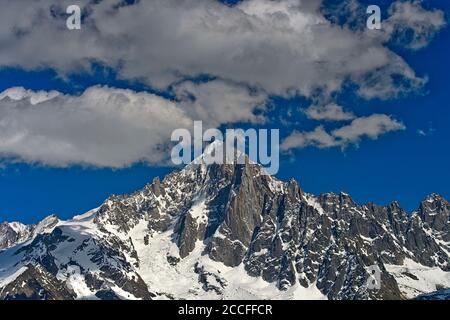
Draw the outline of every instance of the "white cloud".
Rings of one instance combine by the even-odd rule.
[[[366,12],[367,4],[360,3],[356,0],[347,0],[331,6],[324,8],[324,12],[332,21],[342,23],[345,28],[353,29],[355,33],[361,33],[362,38],[371,39],[372,43],[391,47],[392,43],[407,49],[414,50],[422,49],[428,45],[439,30],[446,26],[446,19],[443,11],[435,9],[425,9],[422,5],[423,1],[417,0],[407,1],[403,0],[393,1],[385,16],[384,11],[380,30],[369,30],[366,26],[367,16]],[[350,75],[352,81],[359,86],[357,93],[367,99],[389,99],[393,97],[403,96],[424,86],[428,80],[426,76],[417,77],[412,69],[405,67],[405,61],[396,54],[390,56],[390,62],[363,73],[356,72]],[[362,59],[378,59],[376,52],[369,53],[374,48],[365,44],[367,51]]]
[[[315,130],[308,132],[304,132],[294,131],[282,142],[281,149],[285,151],[298,148],[303,148],[309,146],[314,146],[320,148],[341,147],[345,147],[351,144],[358,144],[363,137],[367,137],[375,141],[380,136],[391,131],[404,130],[405,126],[400,122],[384,114],[374,114],[369,116],[354,119],[350,124],[334,130],[329,133],[321,126],[316,127]]]
[[[338,121],[351,120],[355,118],[354,114],[350,112],[344,111],[342,107],[334,103],[330,103],[325,105],[315,105],[311,106],[304,110],[304,112],[309,119],[317,120],[334,121]]]
[[[387,10],[387,12],[382,14],[381,29],[377,31],[369,30],[366,27],[367,13],[366,15],[367,4],[354,0],[345,0],[328,6],[323,8],[324,12],[331,21],[343,24],[349,28],[365,31],[367,37],[374,37],[383,42],[387,42],[391,41],[409,50],[418,50],[426,47],[436,34],[440,30],[446,25],[446,18],[443,11],[435,9],[424,8],[422,0],[403,0],[393,1]]]
[[[348,125],[332,131],[332,135],[345,144],[348,143],[354,143],[358,142],[361,138],[365,136],[369,138],[374,140],[378,138],[379,136],[391,131],[404,130],[405,126],[400,122],[394,119],[389,116],[382,114],[375,114],[365,117],[361,117],[354,120]]]
[[[244,87],[216,80],[198,84],[191,82],[184,82],[178,85],[173,89],[180,102],[180,107],[188,111],[192,118],[207,121],[213,126],[218,126],[223,123],[245,122],[258,123],[265,122],[263,116],[254,115],[255,107],[264,107],[267,98],[266,94],[259,92],[250,92]]]
[[[423,136],[424,137],[429,136],[434,134],[436,130],[433,126],[431,122],[430,122],[428,126],[428,128],[424,129],[419,129],[416,131],[419,136]]]
[[[413,1],[399,1],[392,4],[389,9],[389,17],[384,25],[389,37],[399,44],[413,50],[421,49],[427,46],[436,33],[446,24],[444,13],[439,10],[426,10],[421,6],[422,1],[417,0]]]
[[[326,131],[322,126],[318,126],[312,131],[308,132],[304,132],[294,131],[283,141],[281,146],[281,150],[286,151],[291,149],[302,148],[309,146],[314,146],[320,148],[327,148],[337,146],[338,144],[335,138],[328,133]]]
[[[28,99],[31,104],[33,105],[50,100],[59,95],[59,92],[54,90],[50,91],[39,91],[27,90],[22,87],[13,87],[6,90],[0,93],[0,101],[4,99],[4,98],[8,98],[15,101],[19,101],[24,99]]]
[[[79,1],[87,14],[80,31],[70,31],[65,28],[64,8],[73,1],[40,0],[34,2],[32,6],[22,1],[12,1],[2,4],[0,15],[0,43],[2,47],[0,65],[17,66],[34,69],[45,67],[55,68],[61,73],[79,72],[83,68],[88,68],[91,62],[103,63],[115,69],[121,78],[141,80],[157,88],[164,89],[180,80],[205,74],[263,89],[270,94],[283,95],[300,94],[308,96],[317,89],[321,89],[324,94],[339,91],[343,82],[350,78],[361,86],[360,93],[368,97],[375,94],[368,91],[377,83],[378,89],[383,89],[383,96],[399,94],[394,88],[393,76],[403,76],[405,85],[398,90],[414,90],[423,83],[403,59],[383,45],[384,39],[367,35],[359,30],[353,30],[330,23],[323,15],[321,8],[322,1],[268,0],[248,0],[231,7],[212,0],[164,0],[142,1],[127,6],[120,1]],[[401,21],[403,17],[402,11],[394,10],[395,21]],[[424,33],[430,35],[427,28],[416,28],[418,36]],[[429,13],[423,11],[416,12],[418,16]]]
[[[420,129],[418,129],[417,132],[418,135],[423,136],[427,136],[427,134],[424,130]]]
[[[168,148],[172,131],[177,128],[193,129],[193,120],[203,120],[205,128],[214,127],[223,123],[232,123],[240,120],[249,121],[259,120],[251,115],[252,108],[263,105],[265,96],[251,93],[241,88],[219,81],[213,81],[208,84],[183,83],[181,87],[190,89],[199,98],[195,101],[186,100],[182,96],[179,101],[172,101],[149,93],[98,86],[89,88],[79,96],[66,95],[56,92],[32,91],[21,88],[12,88],[0,94],[0,157],[9,157],[15,160],[40,163],[53,166],[64,166],[76,164],[103,167],[121,168],[140,161],[155,165],[165,165],[170,153]],[[210,113],[217,113],[217,108],[222,109],[227,105],[227,115],[219,119]],[[242,102],[243,110],[235,106]],[[215,99],[208,99],[212,93]],[[209,110],[204,115],[201,110]],[[226,95],[220,97],[220,91]]]
[[[52,68],[62,75],[89,70],[93,62],[103,64],[115,70],[121,79],[138,80],[156,88],[174,93],[176,102],[148,93],[94,86],[77,97],[56,92],[35,92],[18,88],[0,93],[0,156],[57,166],[80,164],[120,168],[142,160],[154,164],[164,163],[167,154],[167,141],[173,128],[192,127],[192,120],[203,120],[207,126],[215,127],[225,123],[249,122],[260,123],[265,118],[255,115],[256,108],[263,107],[268,95],[303,95],[321,101],[329,101],[348,78],[356,84],[358,94],[368,99],[393,97],[421,88],[427,79],[417,75],[404,59],[387,47],[386,43],[407,30],[413,30],[413,36],[400,42],[413,50],[426,45],[445,22],[441,10],[424,10],[419,1],[394,3],[389,11],[390,17],[383,25],[387,28],[378,34],[339,26],[328,21],[321,10],[322,1],[270,0],[247,0],[231,7],[212,0],[163,0],[141,1],[126,6],[122,0],[100,1],[78,0],[85,13],[81,31],[67,30],[65,9],[71,0],[38,0],[31,5],[24,1],[6,1],[0,12],[0,65],[31,69]],[[357,118],[337,105],[332,103],[320,107],[316,106],[306,111],[310,118],[318,120],[353,120],[351,124],[328,133],[322,125],[311,132],[295,132],[283,143],[285,150],[309,145],[326,148],[356,143],[364,136],[374,139],[387,132],[404,128],[400,122],[385,115]],[[217,80],[201,83],[185,80],[207,75]]]

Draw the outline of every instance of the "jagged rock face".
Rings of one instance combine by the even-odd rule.
[[[33,230],[33,226],[29,226],[16,222],[10,223],[4,222],[0,224],[0,250],[8,248],[15,244],[17,244],[26,241],[31,235]]]
[[[330,298],[402,298],[401,294],[393,277],[386,272],[382,274],[383,289],[373,293],[361,289],[369,277],[364,267],[377,264],[383,271],[383,264],[401,264],[405,258],[412,258],[427,266],[438,266],[445,270],[449,268],[449,258],[440,244],[423,229],[423,223],[417,215],[409,216],[396,202],[386,206],[367,205],[359,206],[346,194],[322,194],[316,199],[305,194],[294,181],[282,183],[260,173],[258,165],[237,166],[218,166],[190,168],[189,173],[183,172],[179,176],[173,175],[158,185],[159,192],[163,191],[168,197],[163,203],[171,203],[173,209],[169,211],[175,224],[174,233],[182,259],[190,254],[199,240],[207,243],[206,252],[212,259],[233,267],[243,263],[247,272],[253,276],[260,276],[268,282],[276,282],[279,290],[286,290],[297,282],[306,287],[314,284]],[[430,204],[420,212],[436,211],[444,216],[448,224],[448,208],[440,203]],[[150,200],[152,211],[162,211],[156,201]],[[442,223],[437,223],[436,232],[443,229]],[[181,193],[185,195],[183,201],[176,197]],[[202,214],[196,213],[201,206]],[[196,185],[187,187],[192,181]],[[180,193],[169,192],[180,189]],[[156,188],[154,184],[147,189]]]
[[[253,164],[237,165],[204,165],[199,161],[167,176],[162,181],[156,179],[141,190],[129,195],[111,197],[85,217],[80,217],[66,223],[61,222],[24,244],[0,254],[0,288],[3,269],[8,270],[6,254],[15,255],[19,265],[39,265],[45,272],[64,282],[74,298],[87,298],[86,290],[94,297],[106,299],[129,298],[149,299],[161,296],[177,298],[176,294],[168,289],[163,292],[148,272],[148,260],[159,261],[157,257],[148,257],[158,248],[165,248],[160,239],[165,234],[176,249],[158,249],[158,254],[165,257],[156,270],[174,271],[175,277],[181,273],[177,268],[192,260],[189,271],[193,274],[189,281],[196,281],[199,289],[219,297],[239,284],[217,271],[203,265],[204,258],[237,271],[240,267],[250,276],[274,284],[279,292],[289,292],[294,287],[315,288],[328,299],[401,299],[407,297],[400,289],[395,276],[385,268],[391,265],[401,265],[408,259],[426,267],[439,269],[439,272],[450,271],[449,244],[449,203],[437,195],[432,195],[423,201],[416,213],[409,215],[395,202],[386,206],[378,206],[374,204],[358,205],[346,194],[326,193],[316,197],[304,192],[295,181],[281,182],[270,176],[264,175],[261,167]],[[366,283],[369,275],[366,267],[377,265],[381,271],[381,290],[368,290]],[[84,291],[74,286],[74,275],[82,280]]]
[[[0,264],[5,264],[9,262],[15,265],[23,265],[28,267],[27,271],[22,273],[12,282],[7,284],[3,290],[5,299],[70,299],[78,296],[72,287],[73,277],[81,278],[90,294],[98,297],[106,295],[111,298],[116,297],[111,288],[117,287],[132,294],[133,298],[151,299],[152,295],[143,281],[133,268],[138,262],[133,254],[133,250],[128,243],[111,234],[105,234],[90,235],[83,232],[79,233],[76,227],[74,229],[69,226],[56,226],[50,231],[38,235],[25,244],[9,250],[5,254],[10,254],[10,260],[2,261],[0,255]],[[36,274],[41,277],[31,281]],[[21,278],[26,284],[21,285]],[[11,288],[15,288],[11,294]],[[36,265],[36,269],[31,267]],[[36,292],[32,292],[34,287]],[[49,285],[48,289],[45,285]]]
[[[0,250],[9,248],[18,244],[23,243],[48,229],[50,229],[58,223],[58,218],[54,215],[50,215],[44,219],[36,225],[26,225],[19,222],[4,222],[0,224]]]
[[[418,214],[425,225],[426,228],[430,230],[438,237],[445,242],[450,242],[450,203],[437,194],[432,194],[423,201],[421,203],[418,212]]]
[[[67,288],[63,282],[58,280],[55,276],[46,271],[46,269],[39,265],[28,264],[23,272],[13,281],[3,288],[0,292],[0,299],[7,300],[70,300],[76,296],[71,290]]]
[[[385,262],[392,262],[396,255],[389,256],[384,260],[378,255],[394,241],[386,237],[386,233],[380,233],[381,228],[374,216],[370,217],[367,208],[358,207],[347,195],[324,194],[316,201],[312,198],[305,197],[295,184],[291,183],[284,195],[280,197],[266,218],[260,230],[256,233],[245,262],[248,271],[254,275],[261,275],[266,281],[276,281],[280,290],[286,290],[297,282],[306,287],[315,283],[330,298],[367,298],[369,294],[361,289],[368,278],[364,267]],[[391,290],[380,290],[378,294],[380,298],[392,296]],[[392,280],[388,277],[383,281],[387,288],[392,285]]]
[[[227,205],[219,216],[223,216],[223,220],[211,238],[209,248],[208,248],[210,257],[215,260],[220,261],[229,266],[235,266],[239,265],[244,257],[253,237],[255,230],[261,226],[262,218],[265,214],[267,209],[267,201],[271,201],[273,195],[269,188],[267,176],[260,175],[259,168],[251,165],[246,166],[236,166],[234,176],[230,184]]]

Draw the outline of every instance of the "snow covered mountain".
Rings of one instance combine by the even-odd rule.
[[[260,166],[250,163],[243,165],[204,165],[200,157],[182,170],[170,174],[161,181],[157,178],[141,190],[129,195],[111,196],[99,207],[67,221],[61,221],[52,216],[35,226],[4,223],[0,225],[0,299],[251,299],[382,299],[433,298],[433,291],[443,292],[450,287],[450,203],[437,194],[428,196],[413,214],[408,214],[395,202],[383,207],[373,204],[357,205],[348,194],[324,193],[317,197],[303,191],[295,180],[283,182],[264,174]],[[381,289],[372,290],[366,286],[369,275],[367,266],[377,265],[381,271]]]
[[[19,222],[12,222],[10,223],[4,222],[0,224],[0,249],[4,249],[9,247],[23,242],[29,239],[32,233],[32,226],[25,225]]]
[[[33,236],[42,232],[47,228],[51,227],[59,221],[57,217],[53,215],[47,217],[38,224],[36,225],[26,225],[19,222],[12,222],[10,223],[6,222],[0,223],[0,250],[22,243],[28,240],[33,237]]]

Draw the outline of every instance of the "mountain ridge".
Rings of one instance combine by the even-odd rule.
[[[71,220],[61,221],[33,235],[30,239],[0,251],[0,298],[39,297],[30,288],[50,293],[45,297],[84,299],[153,299],[205,298],[210,299],[229,298],[240,299],[255,298],[312,299],[401,299],[412,298],[450,287],[450,243],[449,220],[450,204],[441,196],[432,194],[425,198],[414,213],[408,215],[396,201],[383,207],[372,203],[359,205],[346,193],[325,193],[315,196],[303,191],[294,179],[284,182],[263,173],[263,168],[256,164],[206,165],[197,163],[169,174],[162,180],[156,178],[142,189],[128,195],[112,195],[101,206]],[[17,282],[18,272],[29,265],[43,272],[32,271],[42,277],[54,277],[53,288],[43,288],[36,284],[9,292],[5,288]],[[381,289],[371,291],[366,285],[369,275],[366,267],[375,265],[381,269]],[[60,285],[66,290],[54,292]]]

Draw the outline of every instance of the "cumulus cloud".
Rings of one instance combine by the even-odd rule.
[[[323,126],[317,126],[313,131],[307,132],[303,132],[295,131],[288,136],[283,142],[280,149],[284,151],[297,148],[303,148],[309,146],[315,146],[319,148],[327,148],[336,146],[338,144],[336,140],[333,136],[326,132]]]
[[[412,50],[417,50],[427,46],[436,33],[446,24],[444,13],[439,10],[426,10],[421,6],[422,1],[416,0],[414,1],[399,1],[392,4],[389,9],[389,17],[385,24],[385,29],[390,39],[403,46]]]
[[[19,66],[32,69],[44,67],[54,68],[61,73],[79,72],[81,68],[89,69],[91,62],[101,63],[115,69],[121,78],[141,80],[156,88],[165,89],[176,82],[204,74],[262,89],[271,94],[287,96],[298,94],[308,96],[318,88],[325,94],[339,91],[344,81],[351,79],[361,87],[360,93],[366,96],[375,96],[368,89],[376,83],[383,96],[397,94],[399,90],[385,89],[395,85],[392,78],[402,77],[404,84],[400,90],[412,90],[423,84],[421,80],[402,58],[384,46],[384,39],[334,24],[325,18],[321,9],[322,1],[270,0],[247,0],[230,7],[217,1],[203,0],[165,0],[143,1],[127,4],[122,1],[78,1],[84,10],[85,16],[81,31],[66,30],[64,8],[73,1],[40,0],[33,2],[33,7],[22,1],[10,1],[3,3],[0,15],[0,41],[2,45],[1,66]],[[393,22],[402,21],[405,12],[395,7]],[[417,27],[417,40],[424,31],[429,39],[429,29]],[[429,11],[414,11],[419,18]]]
[[[250,92],[247,88],[233,84],[216,80],[203,83],[195,83],[188,81],[181,83],[174,88],[174,92],[180,101],[180,107],[188,111],[190,115],[193,119],[202,119],[214,127],[224,123],[246,122],[253,123],[261,123],[265,121],[263,115],[255,115],[255,109],[259,107],[261,109],[263,108],[267,99],[267,95],[261,92]]]
[[[61,167],[76,164],[92,166],[118,168],[125,167],[137,162],[144,162],[155,165],[165,165],[169,155],[170,135],[175,128],[193,129],[193,120],[203,120],[205,127],[214,127],[222,123],[232,123],[239,120],[258,121],[251,114],[253,108],[263,103],[264,96],[248,92],[241,88],[219,81],[212,81],[209,85],[186,83],[182,85],[183,90],[190,89],[198,98],[193,101],[181,97],[175,102],[153,94],[128,90],[97,86],[88,89],[78,96],[67,95],[54,91],[49,92],[41,91],[36,92],[22,88],[12,88],[0,93],[0,156],[28,162]],[[217,119],[213,114],[217,108],[223,110],[223,106],[227,106],[227,115]],[[220,104],[215,104],[215,99],[209,100],[211,93],[218,99]],[[237,106],[239,102],[245,107],[243,111]],[[220,97],[218,92],[223,92],[227,96]],[[209,110],[203,115],[201,110]]]
[[[438,32],[446,25],[446,19],[443,11],[435,9],[425,9],[420,0],[407,1],[401,0],[392,2],[382,20],[380,30],[370,30],[366,28],[366,22],[367,16],[366,11],[367,5],[356,0],[347,0],[322,8],[328,19],[334,22],[361,34],[364,38],[371,39],[373,42],[384,46],[394,44],[410,50],[418,50],[427,46]],[[414,91],[424,86],[428,80],[426,76],[417,77],[412,69],[405,67],[405,61],[397,55],[391,55],[390,63],[361,74],[350,74],[351,80],[359,86],[357,93],[367,99],[387,99],[404,95]],[[370,59],[372,47],[368,46],[365,57]],[[377,55],[373,54],[375,60]]]
[[[314,146],[320,148],[341,147],[345,147],[351,144],[358,144],[361,139],[365,137],[375,140],[380,136],[389,132],[406,129],[404,124],[387,115],[381,114],[374,114],[369,116],[354,119],[350,124],[334,130],[329,133],[321,126],[316,127],[313,131],[305,132],[294,131],[283,141],[280,150],[287,151],[293,149]]]
[[[40,91],[27,90],[22,87],[14,87],[6,90],[0,93],[0,101],[7,98],[11,99],[15,101],[19,101],[24,99],[28,99],[31,104],[33,105],[50,100],[59,95],[59,92],[54,90],[50,91],[44,91],[40,90]]]
[[[323,105],[315,105],[311,106],[304,110],[304,112],[309,119],[317,120],[334,121],[338,121],[351,120],[355,118],[355,115],[351,112],[344,111],[342,107],[334,103]]]
[[[379,136],[391,131],[404,130],[405,126],[400,122],[394,119],[387,115],[383,114],[375,114],[365,117],[361,117],[354,120],[348,125],[332,131],[332,135],[345,144],[358,142],[361,138],[365,136],[369,138],[374,140],[378,138]]]
[[[294,0],[246,0],[232,6],[209,0],[168,0],[136,1],[129,4],[121,0],[102,1],[78,0],[84,15],[81,30],[71,31],[66,28],[65,8],[74,2],[70,0],[35,0],[32,5],[24,1],[5,1],[0,12],[0,65],[31,69],[52,68],[62,75],[89,71],[93,63],[105,65],[116,71],[119,78],[140,81],[152,87],[173,93],[174,101],[148,93],[104,87],[92,87],[77,97],[58,92],[30,91],[19,87],[0,93],[0,156],[58,166],[81,164],[119,168],[140,161],[161,165],[166,159],[167,141],[173,128],[192,127],[193,120],[202,120],[210,127],[239,122],[261,123],[266,120],[255,111],[263,107],[269,95],[316,97],[318,92],[323,96],[318,101],[330,101],[348,79],[356,85],[358,94],[366,99],[378,98],[387,99],[422,87],[427,79],[418,75],[403,59],[385,44],[396,39],[409,48],[418,49],[426,45],[445,22],[441,11],[424,9],[418,1],[401,1],[392,5],[383,30],[378,33],[339,25],[324,17],[321,0],[304,1]],[[321,125],[311,132],[295,132],[284,141],[284,149],[308,146],[326,148],[357,143],[363,137],[374,139],[387,132],[404,128],[400,122],[385,115],[356,118],[335,103],[309,108],[305,113],[312,119],[323,121],[352,120],[351,124],[329,132]],[[400,38],[407,30],[412,30],[412,37]],[[205,76],[213,81],[197,82]]]

